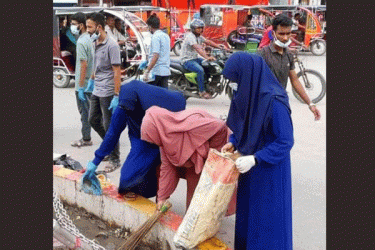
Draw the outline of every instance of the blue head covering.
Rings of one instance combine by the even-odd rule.
[[[184,110],[186,105],[186,101],[181,92],[169,90],[156,86],[148,84],[138,80],[133,80],[121,86],[119,97],[119,104],[117,104],[127,110],[134,110],[136,105],[139,103],[144,111],[153,106],[158,106],[169,110],[175,112],[179,111]]]
[[[140,127],[146,110],[152,106],[158,106],[173,112],[184,110],[186,106],[186,100],[181,92],[170,90],[156,86],[151,85],[138,80],[133,80],[122,85],[120,90],[118,107],[126,110],[128,129],[129,127],[129,133],[138,138],[140,138]]]
[[[287,94],[267,65],[263,58],[256,54],[252,54],[245,52],[236,52],[226,62],[223,72],[224,77],[238,84],[237,91],[234,93],[229,112],[227,122],[228,127],[232,130],[237,141],[237,145],[234,145],[240,153],[247,155],[253,154],[263,145],[263,134],[271,117],[271,112],[270,108],[272,104],[273,100],[277,99],[283,103],[290,111],[289,100]]]

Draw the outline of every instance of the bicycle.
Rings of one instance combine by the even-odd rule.
[[[292,55],[295,63],[296,61],[300,70],[297,74],[298,78],[300,81],[311,101],[315,104],[322,100],[326,93],[326,81],[322,75],[317,71],[310,69],[305,69],[305,68],[301,60],[299,59],[298,54],[302,49],[302,47],[291,47],[293,51],[294,48],[296,52]],[[295,90],[293,87],[292,91],[297,100],[303,103],[305,103]]]

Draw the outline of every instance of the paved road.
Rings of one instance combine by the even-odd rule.
[[[326,249],[326,98],[317,104],[322,114],[321,121],[315,122],[312,115],[307,106],[301,103],[292,95],[290,84],[288,84],[287,90],[290,95],[290,101],[294,130],[295,143],[291,152],[293,197],[293,241],[295,250]],[[67,153],[85,166],[89,160],[93,159],[95,150],[100,146],[101,138],[92,130],[93,146],[77,149],[70,146],[70,142],[80,138],[80,119],[76,104],[74,90],[74,81],[72,80],[69,87],[62,89],[53,87],[53,134],[54,138],[53,147],[55,153]],[[187,109],[198,108],[203,109],[216,116],[227,115],[229,109],[230,101],[227,96],[221,95],[212,100],[204,100],[192,98],[187,99]],[[177,189],[170,199],[173,205],[173,210],[182,216],[185,211],[185,201],[186,189],[186,182],[181,179]],[[235,215],[223,219],[223,224],[217,236],[222,239],[232,248],[234,243],[234,227]],[[326,56],[314,56],[308,54],[301,56],[306,68],[317,70],[326,78]],[[121,134],[120,143],[121,160],[122,164],[128,153],[130,145],[126,130]],[[120,170],[117,170],[107,176],[114,184],[118,185]],[[104,166],[103,162],[98,169],[102,170]]]

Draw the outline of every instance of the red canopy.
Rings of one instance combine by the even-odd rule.
[[[195,10],[199,10],[200,6],[204,4],[213,4],[244,5],[268,5],[269,1],[267,0],[188,0],[184,1],[178,0],[152,0],[152,5],[155,6],[167,8],[188,9]]]

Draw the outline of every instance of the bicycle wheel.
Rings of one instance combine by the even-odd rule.
[[[326,51],[326,42],[322,40],[317,40],[313,42],[312,42],[310,46],[310,49],[313,54],[317,56],[323,55]]]
[[[321,100],[322,100],[326,93],[326,82],[323,76],[318,72],[314,70],[306,69],[305,72],[307,80],[308,78],[309,84],[311,86],[306,86],[306,84],[302,76],[302,72],[298,72],[297,76],[305,90],[310,99],[313,103],[317,103]],[[300,102],[305,103],[295,90],[292,87],[292,91],[294,95]]]

